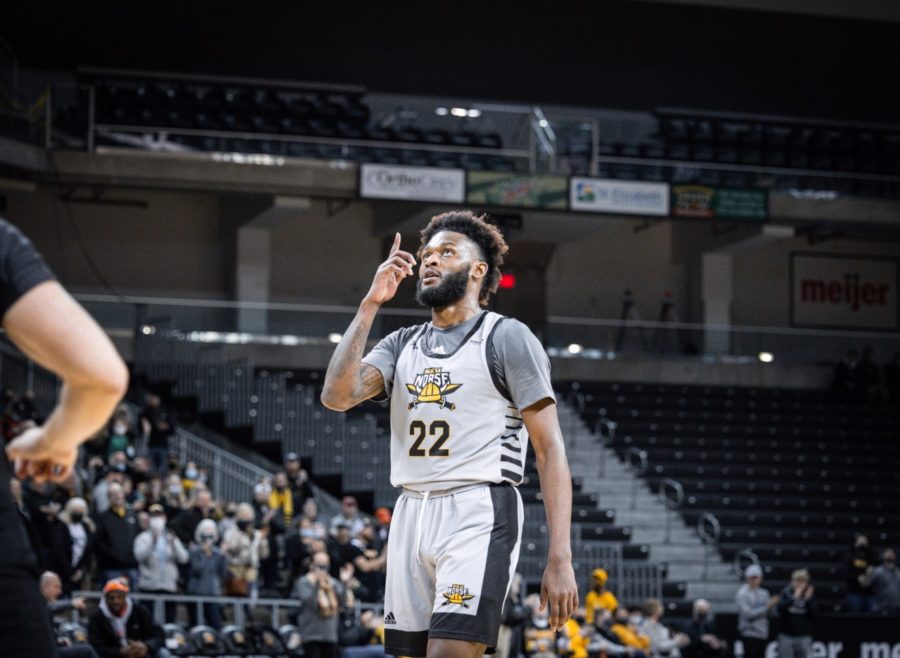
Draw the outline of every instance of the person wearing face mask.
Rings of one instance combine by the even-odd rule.
[[[256,588],[260,562],[269,556],[268,528],[255,529],[255,514],[252,506],[247,503],[242,503],[237,507],[236,524],[223,538],[222,549],[228,562],[228,575],[226,581],[226,593],[230,596],[247,596]]]
[[[81,498],[70,498],[58,518],[66,525],[70,539],[70,562],[71,570],[67,577],[67,581],[63,583],[63,589],[67,593],[75,589],[83,589],[86,578],[86,574],[90,573],[92,564],[93,540],[96,529],[93,521],[87,513],[87,503]]]
[[[205,519],[214,519],[215,513],[215,505],[210,491],[203,485],[198,484],[191,492],[189,507],[180,512],[170,525],[184,544],[189,544],[193,539],[198,524]]]
[[[204,519],[198,525],[195,532],[195,541],[189,550],[190,556],[186,589],[187,594],[202,596],[218,597],[222,595],[222,584],[227,574],[227,564],[225,556],[216,545],[219,538],[219,533],[215,522],[210,519]],[[222,609],[218,603],[203,603],[203,622],[217,629],[222,627]],[[192,604],[188,607],[192,626],[197,624],[196,606]]]
[[[97,529],[94,545],[98,568],[103,582],[122,576],[127,577],[131,585],[137,582],[137,563],[133,552],[134,542],[139,530],[134,512],[126,503],[124,490],[120,484],[114,482],[109,484],[107,491],[109,506],[107,510],[95,517]]]
[[[607,609],[600,608],[594,620],[593,631],[587,649],[590,655],[596,655],[617,658],[647,658],[647,654],[643,651],[634,647],[622,644],[618,637],[612,632],[611,627],[613,623],[613,613]]]
[[[684,631],[690,640],[690,644],[683,649],[683,655],[687,658],[722,658],[728,654],[728,643],[718,634],[709,602],[704,599],[697,599],[693,605],[693,613],[691,621],[684,626]]]
[[[150,515],[149,528],[137,536],[134,543],[134,554],[139,566],[138,589],[143,592],[158,594],[173,594],[177,593],[178,565],[188,563],[189,553],[175,533],[166,527],[167,520],[163,506],[154,503],[148,510]],[[166,601],[166,622],[175,622],[176,603]]]
[[[900,572],[896,564],[896,552],[889,547],[883,553],[881,565],[874,569],[871,578],[871,583],[874,596],[874,602],[873,611],[880,614],[897,614],[900,610]]]
[[[539,595],[531,594],[525,598],[524,604],[531,614],[523,629],[523,653],[526,658],[555,658],[557,654],[557,631],[550,626],[548,606],[541,608]]]
[[[274,475],[273,484],[268,503],[270,508],[279,511],[283,517],[283,526],[286,528],[290,527],[294,514],[294,498],[291,490],[288,485],[288,480],[286,472],[280,471]]]
[[[846,586],[846,608],[848,612],[867,613],[872,612],[875,601],[872,593],[871,584],[869,580],[875,565],[875,557],[870,547],[868,539],[864,534],[857,534],[854,539],[854,543],[844,561],[844,571]]]
[[[632,620],[627,609],[620,607],[614,612],[613,623],[610,627],[610,631],[614,634],[620,643],[624,646],[639,650],[648,654],[650,649],[651,641],[649,637],[639,632],[637,625]]]
[[[134,443],[136,439],[136,434],[133,427],[133,422],[132,415],[127,405],[121,404],[116,408],[108,426],[108,431],[109,435],[107,440],[106,451],[107,457],[117,452],[122,452],[133,459],[135,455]]]

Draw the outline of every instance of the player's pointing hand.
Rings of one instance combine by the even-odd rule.
[[[371,302],[380,305],[393,298],[401,281],[407,277],[414,275],[415,259],[411,253],[400,250],[401,235],[397,233],[388,257],[377,269],[373,282],[367,295],[365,301]]]

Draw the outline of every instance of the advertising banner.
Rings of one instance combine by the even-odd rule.
[[[900,619],[899,615],[865,615],[847,614],[837,615],[819,614],[816,618],[812,635],[813,642],[807,655],[811,658],[900,658],[900,636],[897,631],[897,626]],[[744,647],[736,632],[737,615],[724,613],[715,616],[717,630],[732,646],[731,655],[743,655]],[[765,652],[766,658],[777,658],[778,654],[776,639],[778,620],[773,620],[773,628],[772,638],[767,644]]]
[[[467,177],[467,202],[471,204],[529,208],[554,209],[566,209],[567,181],[565,176],[519,174],[502,172],[470,171]]]
[[[572,210],[591,212],[665,216],[669,214],[669,186],[665,183],[639,182],[573,177],[570,186],[570,204]]]
[[[360,170],[360,197],[365,198],[372,198],[461,203],[465,201],[465,172],[460,169],[449,169],[370,164],[362,164]]]
[[[766,191],[717,188],[700,185],[676,185],[672,187],[671,214],[678,217],[754,219],[766,219],[768,200]]]
[[[898,292],[897,287],[898,261],[890,258],[860,257],[796,252],[791,254],[790,272],[791,300],[791,323],[796,326],[890,330],[898,329]]]

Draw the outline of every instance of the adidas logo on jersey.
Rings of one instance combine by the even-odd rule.
[[[393,612],[389,612],[385,617],[384,622],[384,624],[395,624],[397,623],[395,618]]]

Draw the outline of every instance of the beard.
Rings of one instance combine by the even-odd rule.
[[[443,275],[439,283],[428,288],[422,288],[422,279],[417,282],[416,300],[420,305],[432,308],[445,308],[461,300],[466,293],[470,270],[470,266],[465,269]]]

